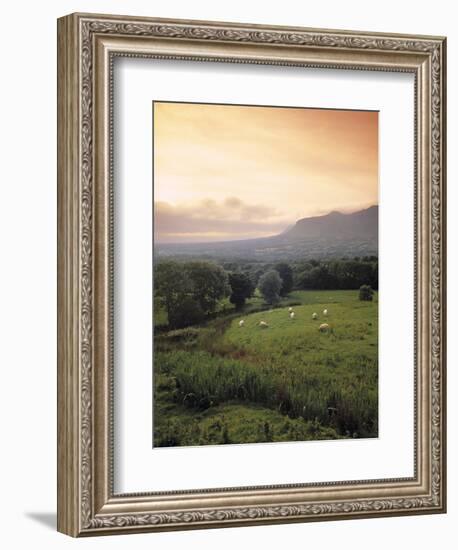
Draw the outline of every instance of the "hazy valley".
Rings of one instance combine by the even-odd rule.
[[[334,212],[321,216],[300,219],[293,225],[280,234],[269,237],[254,239],[198,243],[155,243],[155,254],[159,257],[174,257],[252,259],[268,261],[287,260],[294,260],[300,258],[329,259],[342,257],[369,256],[378,256],[378,206],[372,206],[366,209],[349,214]]]

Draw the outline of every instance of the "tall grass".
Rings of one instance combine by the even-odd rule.
[[[185,406],[202,410],[230,401],[252,402],[274,409],[292,418],[301,417],[305,420],[317,420],[323,425],[333,426],[342,435],[352,435],[356,437],[376,436],[377,424],[377,391],[371,390],[366,378],[358,383],[344,383],[340,378],[317,376],[313,367],[309,373],[305,368],[291,366],[286,369],[280,369],[272,364],[262,366],[234,359],[216,356],[204,351],[194,351],[176,350],[171,352],[159,352],[156,356],[156,363],[159,367],[158,374],[166,375],[172,386],[172,392],[176,402]]]
[[[292,298],[301,305],[294,307],[296,318],[291,322],[287,308],[218,317],[205,325],[155,335],[155,413],[159,423],[166,422],[170,407],[174,406],[197,416],[208,410],[219,410],[229,403],[241,403],[248,407],[256,405],[271,410],[287,419],[306,421],[308,433],[317,426],[330,428],[331,432],[344,437],[376,437],[378,433],[378,403],[377,304],[358,302],[357,293],[323,291],[319,292],[296,292]],[[330,310],[326,319],[333,331],[325,335],[318,331],[319,322],[312,321],[312,312],[321,312],[326,306]],[[264,330],[259,327],[260,320],[268,320],[269,328]],[[244,328],[240,328],[238,322],[241,316],[245,321]],[[186,444],[204,444],[194,442],[190,434]],[[324,435],[321,428],[317,429],[317,438]],[[170,434],[175,428],[168,426]]]

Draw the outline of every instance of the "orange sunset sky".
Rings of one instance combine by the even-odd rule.
[[[154,229],[156,242],[197,242],[234,240],[269,236],[279,233],[300,218],[328,213],[333,210],[349,212],[378,204],[378,112],[358,111],[154,102]]]

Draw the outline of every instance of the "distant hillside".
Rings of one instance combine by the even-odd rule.
[[[366,239],[378,240],[378,206],[371,207],[351,214],[344,214],[340,212],[334,211],[326,215],[314,217],[305,218],[298,220],[292,228],[282,234],[283,238],[294,240],[300,240],[304,238],[346,238],[355,239],[363,237]]]
[[[328,258],[347,256],[378,255],[378,206],[371,207],[351,214],[346,214],[335,211],[325,215],[300,219],[293,226],[286,229],[283,233],[271,237],[233,241],[205,243],[171,243],[155,245],[155,254],[161,257],[179,256],[201,258],[241,258],[274,261],[281,259],[295,259],[299,257]]]

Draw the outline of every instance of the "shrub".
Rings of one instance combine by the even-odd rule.
[[[362,285],[359,290],[359,300],[364,301],[372,301],[374,292],[370,286],[368,285]]]
[[[191,325],[200,323],[204,318],[204,313],[199,303],[191,297],[184,297],[182,301],[173,308],[169,313],[169,325],[178,328],[183,328]]]

